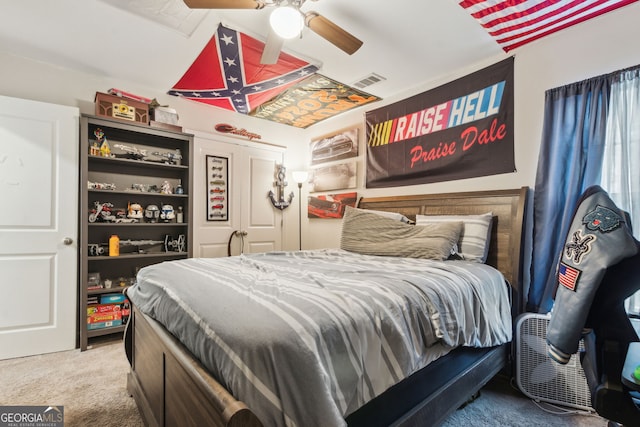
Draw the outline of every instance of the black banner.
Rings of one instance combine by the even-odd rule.
[[[367,168],[366,188],[377,188],[420,184],[515,172],[513,125],[513,57],[501,62],[439,87],[404,100],[366,113]]]

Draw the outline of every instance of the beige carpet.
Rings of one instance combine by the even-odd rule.
[[[126,392],[126,374],[128,370],[128,363],[121,342],[111,340],[94,345],[92,349],[83,352],[76,350],[0,361],[0,405],[31,405],[64,406],[65,426],[112,426],[133,427],[144,426],[134,401]]]
[[[458,427],[462,426],[477,427],[577,427],[607,427],[607,421],[594,413],[586,413],[582,410],[571,408],[563,408],[542,402],[536,403],[516,389],[506,377],[498,376],[488,383],[481,391],[479,398],[451,415],[441,427]]]
[[[83,352],[78,350],[0,361],[0,405],[33,405],[64,406],[65,426],[137,427],[143,425],[134,401],[126,392],[126,374],[129,368],[121,342],[111,340],[93,345],[93,349]],[[584,427],[606,427],[606,420],[594,415],[557,415],[546,412],[510,386],[506,380],[498,378],[487,385],[475,401],[454,413],[445,423],[443,427],[467,426],[472,427],[518,427],[522,426],[559,427],[571,426]]]

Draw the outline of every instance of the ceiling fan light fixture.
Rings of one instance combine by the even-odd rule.
[[[299,36],[304,26],[304,18],[298,9],[291,6],[282,6],[277,8],[270,14],[270,24],[274,32],[280,37],[284,39],[290,39]]]

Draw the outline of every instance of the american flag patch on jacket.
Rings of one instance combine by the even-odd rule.
[[[572,291],[575,291],[577,284],[581,271],[577,269],[567,265],[563,263],[560,263],[558,271],[558,282],[567,288]]]

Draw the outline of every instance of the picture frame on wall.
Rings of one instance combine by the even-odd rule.
[[[357,192],[350,192],[348,193],[330,194],[324,195],[310,196],[308,200],[308,218],[319,218],[328,219],[332,218],[339,219],[343,217],[346,206],[356,207],[357,198]]]
[[[357,162],[355,159],[350,161],[334,163],[330,165],[310,169],[309,174],[309,192],[321,192],[344,189],[356,188],[357,184]]]
[[[229,190],[228,171],[229,159],[221,156],[206,155],[206,187],[207,191],[206,198],[207,202],[206,207],[206,217],[207,221],[224,221],[228,220],[229,216],[228,208],[229,204]]]
[[[311,165],[315,165],[323,163],[346,159],[358,156],[358,135],[359,131],[358,127],[353,127],[340,132],[320,137],[312,140],[310,144],[311,160]]]

